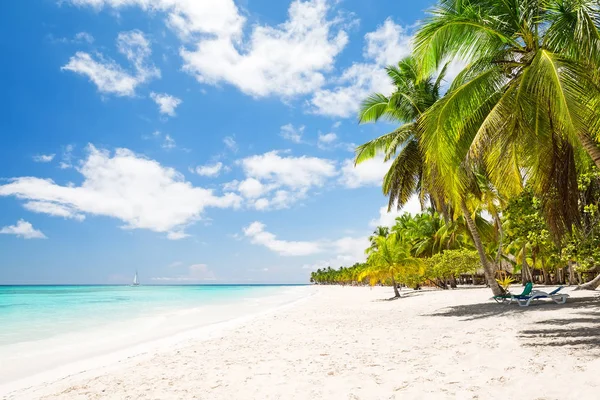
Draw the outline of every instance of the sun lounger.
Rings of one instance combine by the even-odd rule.
[[[559,287],[552,291],[553,292],[548,293],[541,291],[535,290],[537,291],[532,291],[531,295],[532,299],[528,303],[532,300],[542,299],[545,298],[549,298],[557,304],[562,304],[566,303],[569,294],[559,293],[563,288],[563,286],[559,286]]]
[[[494,296],[493,298],[496,302],[500,303],[504,303],[508,302],[510,304],[515,298],[524,297],[528,297],[533,289],[533,285],[530,281],[529,283],[527,283],[522,293],[518,295],[514,295],[508,292],[502,295]]]

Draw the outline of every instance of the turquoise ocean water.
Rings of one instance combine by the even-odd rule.
[[[97,328],[112,323],[188,309],[203,307],[232,305],[252,299],[258,299],[268,296],[273,296],[294,285],[276,285],[207,285],[195,286],[140,286],[136,287],[124,286],[0,286],[0,346],[45,339],[66,333]]]

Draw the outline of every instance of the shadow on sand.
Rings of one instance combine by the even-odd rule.
[[[585,297],[571,298],[565,304],[559,305],[549,301],[543,300],[528,307],[522,307],[514,303],[509,305],[505,304],[498,304],[492,301],[483,303],[455,306],[450,306],[437,311],[428,315],[432,316],[455,317],[467,317],[463,320],[475,320],[485,318],[495,317],[501,315],[505,315],[525,313],[533,309],[537,311],[551,311],[561,309],[587,309],[600,311],[600,297],[593,295]]]
[[[448,307],[428,315],[446,317],[464,317],[462,321],[468,321],[505,315],[512,315],[526,313],[530,311],[548,311],[551,317],[552,311],[569,309],[573,318],[553,318],[536,321],[526,322],[526,329],[522,329],[515,333],[521,341],[523,346],[530,347],[546,347],[569,346],[574,349],[585,350],[594,350],[594,353],[600,352],[600,298],[597,294],[584,297],[572,298],[568,300],[566,304],[560,305],[547,301],[537,303],[528,307],[521,307],[516,304],[507,305],[497,304],[492,302]]]
[[[525,329],[519,332],[519,338],[524,342],[523,345],[530,347],[546,347],[569,346],[573,348],[600,350],[600,312],[579,311],[573,318],[555,319],[549,319],[536,322],[534,329]]]

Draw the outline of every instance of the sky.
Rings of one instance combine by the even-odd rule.
[[[286,0],[38,0],[3,4],[4,22],[0,26],[2,92],[0,130],[4,145],[0,147],[0,284],[128,284],[137,269],[142,284],[307,283],[312,270],[330,265],[334,268],[363,260],[368,237],[376,225],[390,225],[399,212],[387,214],[387,200],[381,192],[381,181],[387,167],[380,158],[353,167],[354,147],[395,128],[389,123],[358,125],[356,114],[360,101],[372,92],[389,93],[392,89],[383,69],[409,54],[414,27],[431,1]],[[403,211],[416,212],[419,206],[412,200]]]

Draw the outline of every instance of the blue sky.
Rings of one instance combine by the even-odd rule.
[[[413,2],[217,0],[39,0],[35,2],[6,2],[0,40],[4,62],[0,64],[4,92],[0,128],[4,144],[0,149],[0,284],[39,283],[127,283],[138,268],[142,283],[215,283],[306,282],[313,267],[346,265],[362,258],[367,236],[376,224],[392,222],[394,215],[384,215],[385,200],[379,184],[386,167],[380,159],[352,168],[353,146],[394,128],[390,124],[357,125],[356,107],[369,92],[391,90],[382,67],[409,54],[411,29],[431,2]]]

